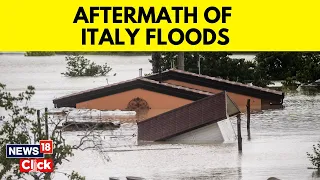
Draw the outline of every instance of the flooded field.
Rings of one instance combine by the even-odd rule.
[[[311,150],[313,144],[320,141],[320,93],[309,94],[297,92],[287,94],[284,103],[284,109],[264,111],[251,116],[251,139],[248,140],[246,132],[246,117],[243,117],[243,153],[239,155],[236,143],[229,143],[209,145],[177,145],[163,144],[136,146],[136,125],[126,124],[119,129],[105,134],[104,141],[105,154],[109,157],[110,161],[105,161],[97,151],[76,151],[70,162],[66,162],[58,171],[64,172],[77,171],[91,180],[105,180],[111,177],[140,176],[148,179],[165,180],[163,179],[175,180],[208,179],[265,180],[271,176],[286,180],[320,179],[314,171],[306,168],[311,166],[305,153]],[[84,78],[68,78],[61,75],[65,70],[64,56],[40,57],[25,57],[21,55],[0,55],[0,82],[7,85],[7,90],[16,93],[22,91],[29,85],[33,85],[37,90],[31,105],[39,109],[53,108],[52,100],[56,97],[83,90],[134,78],[139,75],[139,68],[143,68],[143,73],[149,73],[152,65],[148,62],[149,56],[134,57],[106,56],[86,56],[100,65],[106,61],[113,69],[108,77]],[[69,132],[65,134],[70,143],[75,142],[80,138],[73,132]],[[54,178],[58,180],[64,180],[62,175],[58,173]],[[0,115],[4,114],[4,110],[0,110]]]

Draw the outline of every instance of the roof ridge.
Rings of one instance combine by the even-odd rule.
[[[117,85],[122,84],[129,82],[131,82],[142,78],[140,77],[136,77],[138,78],[128,79],[130,80],[121,81],[116,83],[110,84],[104,86],[100,86],[95,88],[88,89],[86,90],[80,91],[73,93],[57,98],[54,99],[54,101],[57,100],[73,96],[81,94],[88,92],[89,92],[102,89],[110,87]]]
[[[185,87],[176,85],[168,84],[170,83],[161,82],[161,83],[157,81],[145,78],[146,77],[139,77],[131,79],[123,81],[122,81],[115,83],[103,86],[101,86],[94,88],[89,89],[81,91],[80,91],[63,96],[59,97],[60,98],[55,98],[54,101],[70,97],[77,95],[94,91],[99,90],[110,87],[131,82],[138,80],[142,80],[143,81],[161,85],[178,89],[182,89],[188,91],[198,93],[198,94],[213,95],[213,93],[208,92],[195,89]]]
[[[181,89],[189,91],[198,93],[203,94],[210,95],[214,95],[214,93],[209,92],[196,89],[192,88],[190,88],[182,86],[172,84],[164,82],[160,82],[155,80],[145,78],[141,78],[140,80],[148,82],[157,84],[164,85],[168,87],[176,88],[177,89]]]

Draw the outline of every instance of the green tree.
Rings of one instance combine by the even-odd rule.
[[[30,52],[26,52],[25,55],[26,56],[54,56],[55,54],[55,52],[45,51],[28,51]]]
[[[303,54],[301,57],[301,63],[299,64],[300,68],[297,71],[297,75],[296,73],[297,80],[303,83],[310,83],[320,79],[320,53],[303,53]]]
[[[58,126],[62,121],[61,119],[50,122],[51,132],[47,134],[41,130],[44,129],[45,121],[42,117],[39,118],[40,124],[33,118],[36,111],[34,108],[30,108],[28,104],[35,92],[35,88],[29,85],[26,91],[18,94],[18,96],[14,96],[5,90],[5,85],[0,83],[0,108],[3,108],[9,116],[5,118],[6,121],[0,126],[0,179],[5,179],[9,180],[14,179],[25,179],[25,177],[30,176],[37,180],[43,179],[48,180],[52,179],[53,174],[56,173],[60,165],[70,157],[73,156],[72,150],[78,149],[83,145],[84,141],[88,141],[87,136],[83,137],[78,145],[68,145],[62,135],[62,129],[59,130]],[[46,155],[46,158],[53,158],[54,173],[19,173],[19,159],[6,159],[6,144],[36,144],[41,139],[49,139],[53,140],[53,154],[49,155]],[[70,179],[77,180],[75,179],[82,180],[86,179],[75,172],[71,174],[66,174]]]
[[[66,76],[74,77],[83,76],[104,76],[108,74],[112,69],[112,68],[105,63],[103,66],[95,64],[97,63],[92,62],[83,56],[81,55],[72,56],[74,55],[70,55],[66,57],[67,67],[67,72],[63,73],[60,73]]]
[[[299,81],[303,83],[308,83],[313,82],[318,79],[320,79],[320,53],[302,52],[264,52],[262,53],[258,53],[255,58],[258,67],[261,71],[265,73],[265,77],[266,76],[273,80],[286,80],[290,84],[295,80]]]
[[[152,54],[151,58],[152,59],[148,61],[152,64],[152,73],[157,73],[161,71],[159,70],[163,71],[171,68],[172,64],[173,63],[177,64],[177,54],[175,53],[169,53],[171,52],[165,53],[156,52]]]
[[[185,71],[193,72],[198,74],[198,61],[200,57],[201,74],[211,76],[220,77],[222,78],[240,82],[246,82],[246,80],[252,80],[254,77],[254,73],[255,63],[246,61],[243,59],[238,59],[230,58],[231,53],[221,52],[184,52],[185,64]],[[156,53],[152,56],[155,57],[150,61],[152,65],[153,69],[152,68],[153,73],[158,73],[160,64],[161,64],[162,70],[166,70],[172,68],[172,66],[176,67],[177,63],[178,54],[175,52],[167,52],[163,53]]]
[[[100,55],[117,56],[142,56],[151,55],[151,53],[149,52],[129,52],[131,51],[126,52],[124,51],[120,52],[116,52],[100,51],[75,51],[77,52],[69,51],[58,51],[54,53],[60,55]]]
[[[264,87],[265,87],[270,84],[272,84],[270,79],[271,79],[270,75],[268,74],[264,68],[262,68],[255,63],[256,64],[254,69],[253,78],[253,84],[257,86]]]
[[[314,165],[320,172],[320,143],[316,144],[318,145],[313,145],[313,154],[311,154],[307,152],[307,155],[313,166]]]
[[[301,59],[301,53],[291,52],[265,52],[261,53],[258,53],[255,58],[257,65],[260,69],[262,69],[267,73],[266,75],[271,77],[273,81],[274,80],[283,80],[287,78],[285,77],[295,77],[298,69],[297,69]]]

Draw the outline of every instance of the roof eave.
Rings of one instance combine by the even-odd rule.
[[[174,96],[195,101],[196,100],[212,95],[212,93],[191,89],[180,86],[173,85],[165,83],[158,83],[148,79],[145,80],[141,78],[136,80],[118,84],[114,86],[107,86],[103,88],[97,88],[92,91],[88,90],[81,93],[77,93],[74,95],[70,95],[60,98],[52,100],[56,107],[75,107],[77,103],[84,102],[90,100],[95,99],[106,96],[123,92],[130,90],[137,89],[139,88],[155,92]]]
[[[245,86],[239,86],[239,83],[234,82],[233,84],[228,83],[223,80],[219,81],[206,78],[197,75],[191,75],[194,73],[182,73],[181,71],[177,70],[169,70],[171,71],[166,71],[166,73],[162,73],[161,78],[161,79],[165,80],[169,80],[170,79],[185,82],[194,84],[207,87],[221,90],[241,94],[258,98],[263,99],[267,99],[276,101],[280,101],[284,99],[284,93],[279,91],[276,94],[273,90],[268,91],[264,88],[252,88]],[[158,74],[154,74],[147,77],[151,79],[158,80],[160,75]]]

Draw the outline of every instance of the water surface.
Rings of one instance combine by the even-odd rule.
[[[306,168],[311,166],[305,153],[311,150],[313,144],[320,141],[320,94],[306,95],[302,93],[291,93],[286,95],[284,102],[285,109],[270,110],[251,115],[251,141],[247,138],[245,115],[242,122],[243,138],[243,153],[239,155],[236,143],[208,145],[172,145],[168,144],[135,146],[137,138],[129,135],[136,134],[136,125],[125,125],[119,130],[112,132],[117,138],[104,137],[104,146],[111,161],[107,162],[102,159],[100,154],[94,151],[76,151],[70,162],[66,162],[59,170],[66,172],[75,170],[86,176],[90,180],[104,180],[110,177],[140,176],[149,179],[187,179],[222,179],[265,180],[269,177],[276,177],[289,180],[317,179],[315,171]],[[147,56],[122,57],[118,56],[85,56],[99,64],[108,63],[113,69],[108,77],[67,78],[61,75],[65,70],[64,56],[40,57],[26,57],[19,55],[0,55],[0,82],[7,85],[7,90],[16,93],[22,91],[29,85],[35,86],[36,92],[31,105],[39,109],[47,108],[53,108],[52,100],[63,95],[137,77],[139,73],[139,68],[143,68],[143,73],[149,73],[152,69]],[[72,143],[80,138],[73,133],[66,133],[65,135]],[[61,175],[57,174],[55,179],[64,179]],[[1,109],[0,114],[5,113]]]

